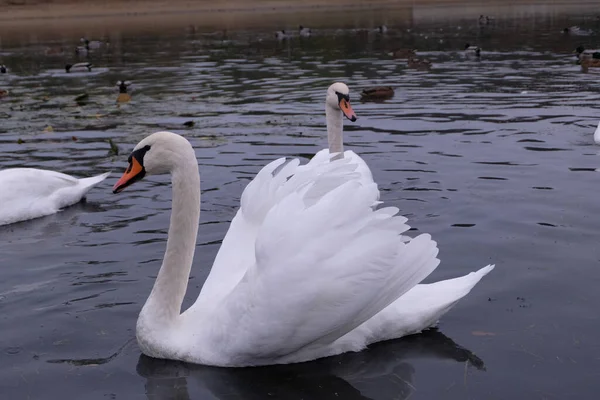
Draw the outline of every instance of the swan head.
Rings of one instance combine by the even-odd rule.
[[[340,110],[346,117],[353,122],[356,121],[357,117],[350,104],[349,89],[347,85],[341,82],[336,82],[329,87],[327,91],[326,100],[326,105],[336,110]]]
[[[128,159],[129,165],[122,177],[117,182],[113,187],[113,193],[118,193],[134,183],[142,179],[147,175],[155,175],[168,173],[172,173],[180,163],[186,152],[191,152],[195,161],[195,156],[194,151],[190,143],[183,137],[174,133],[164,131],[153,133],[145,138],[137,144]]]

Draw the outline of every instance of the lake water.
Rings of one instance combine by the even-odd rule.
[[[64,74],[63,64],[76,58],[44,56],[45,46],[75,46],[83,32],[60,38],[26,34],[1,42],[0,59],[11,70],[0,78],[0,89],[9,89],[10,95],[0,100],[0,168],[23,166],[52,169],[82,177],[113,170],[112,176],[89,193],[87,201],[46,218],[0,227],[0,399],[282,399],[593,399],[600,388],[600,274],[599,219],[600,151],[592,137],[600,116],[599,74],[581,72],[571,51],[580,43],[597,48],[599,35],[563,35],[562,28],[577,25],[600,32],[592,6],[567,9],[526,6],[498,13],[491,25],[477,26],[478,10],[462,16],[458,10],[393,16],[381,11],[357,11],[314,31],[312,38],[277,42],[272,27],[219,31],[188,27],[140,32],[110,30],[111,49],[89,55],[96,67],[91,73]],[[386,203],[399,207],[417,232],[430,232],[439,245],[441,264],[427,281],[458,277],[493,262],[497,268],[440,321],[438,330],[372,346],[369,350],[297,365],[242,369],[220,369],[156,360],[141,356],[135,340],[135,321],[157,275],[166,242],[171,194],[167,176],[150,177],[117,196],[110,189],[125,168],[127,155],[142,137],[157,130],[171,130],[186,136],[195,147],[202,177],[202,210],[196,256],[185,307],[195,300],[238,204],[243,188],[263,165],[283,155],[305,160],[327,144],[323,101],[327,87],[338,79],[349,84],[358,122],[345,122],[345,143],[369,164]],[[405,60],[394,59],[385,53],[397,47],[415,47],[434,64],[430,71],[407,68]],[[360,103],[360,90],[377,85],[394,86],[396,96],[382,103]],[[115,83],[122,78],[133,82],[132,102],[117,107]],[[466,41],[483,47],[481,60],[466,58],[462,50]],[[384,21],[390,29],[386,36],[355,29],[372,29]],[[109,138],[119,147],[119,155],[110,154]]]

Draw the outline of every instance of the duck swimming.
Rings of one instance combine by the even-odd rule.
[[[117,98],[117,103],[124,103],[128,102],[132,99],[131,98],[130,94],[127,93],[127,89],[131,84],[132,83],[128,81],[124,81],[120,80],[122,81],[118,81],[116,85],[119,89],[119,94]]]
[[[376,87],[365,89],[361,92],[361,101],[372,101],[383,100],[391,98],[394,96],[394,91],[392,87],[388,86],[384,87]]]
[[[276,39],[281,40],[287,39],[288,37],[288,36],[285,31],[286,30],[279,30],[281,31],[277,31],[275,34]]]
[[[465,53],[475,55],[476,57],[480,57],[481,49],[480,47],[470,45],[470,43],[466,43],[464,49]]]
[[[67,73],[74,72],[91,72],[92,68],[92,64],[88,62],[84,62],[82,63],[70,64],[66,64],[65,66],[65,70]]]
[[[311,36],[311,32],[310,28],[305,27],[301,25],[299,27],[299,35],[302,37],[309,37]]]
[[[0,73],[7,73],[7,69],[5,65],[0,65]]]

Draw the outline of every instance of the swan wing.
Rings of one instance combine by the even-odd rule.
[[[348,158],[353,163],[357,165],[356,171],[359,175],[359,181],[365,184],[369,184],[374,183],[372,172],[366,163],[361,157],[351,150],[344,151],[344,158]],[[330,162],[332,156],[329,151],[329,149],[323,149],[318,152],[315,155],[306,165],[299,167],[302,168],[313,168],[318,165]]]
[[[343,169],[348,166],[356,168],[348,159],[342,159],[323,165],[331,169],[340,168],[336,175],[331,171],[318,176],[309,183],[291,188],[282,185],[278,191],[282,197],[268,212],[258,230],[255,247],[255,260],[231,293],[224,298],[213,317],[219,342],[225,340],[228,344],[223,354],[231,365],[255,365],[277,362],[306,347],[327,346],[378,313],[417,284],[434,270],[438,264],[436,243],[427,235],[421,235],[405,244],[400,235],[409,228],[404,217],[394,215],[399,211],[391,207],[373,211],[373,185],[364,186],[356,180],[356,172]],[[287,182],[293,182],[295,175]]]
[[[342,183],[348,179],[358,179],[360,175],[355,172],[358,166],[349,159],[345,159],[341,162],[333,164],[329,163],[316,164],[308,169],[299,166],[299,160],[295,159],[288,161],[284,157],[267,164],[246,187],[241,197],[241,205],[234,218],[217,254],[214,263],[198,297],[197,304],[202,304],[206,307],[211,307],[228,294],[240,281],[249,268],[255,264],[255,245],[258,231],[270,210],[283,198],[294,191],[311,184],[317,177],[321,177],[321,184],[306,193],[305,198],[307,202],[313,202],[329,188]],[[374,200],[378,195],[377,188],[371,188],[370,195]],[[322,177],[327,174],[327,178]]]

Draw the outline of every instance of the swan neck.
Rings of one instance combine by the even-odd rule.
[[[200,213],[200,178],[194,151],[190,146],[189,152],[180,155],[179,161],[174,168],[172,174],[172,187],[173,194],[171,215],[166,248],[164,259],[153,288],[140,316],[144,315],[150,317],[150,323],[168,324],[180,316],[182,304],[187,287],[194,256]]]
[[[327,124],[328,142],[329,150],[330,154],[335,153],[340,153],[340,155],[334,158],[343,158],[343,116],[341,110],[336,110],[326,102],[326,118]]]

